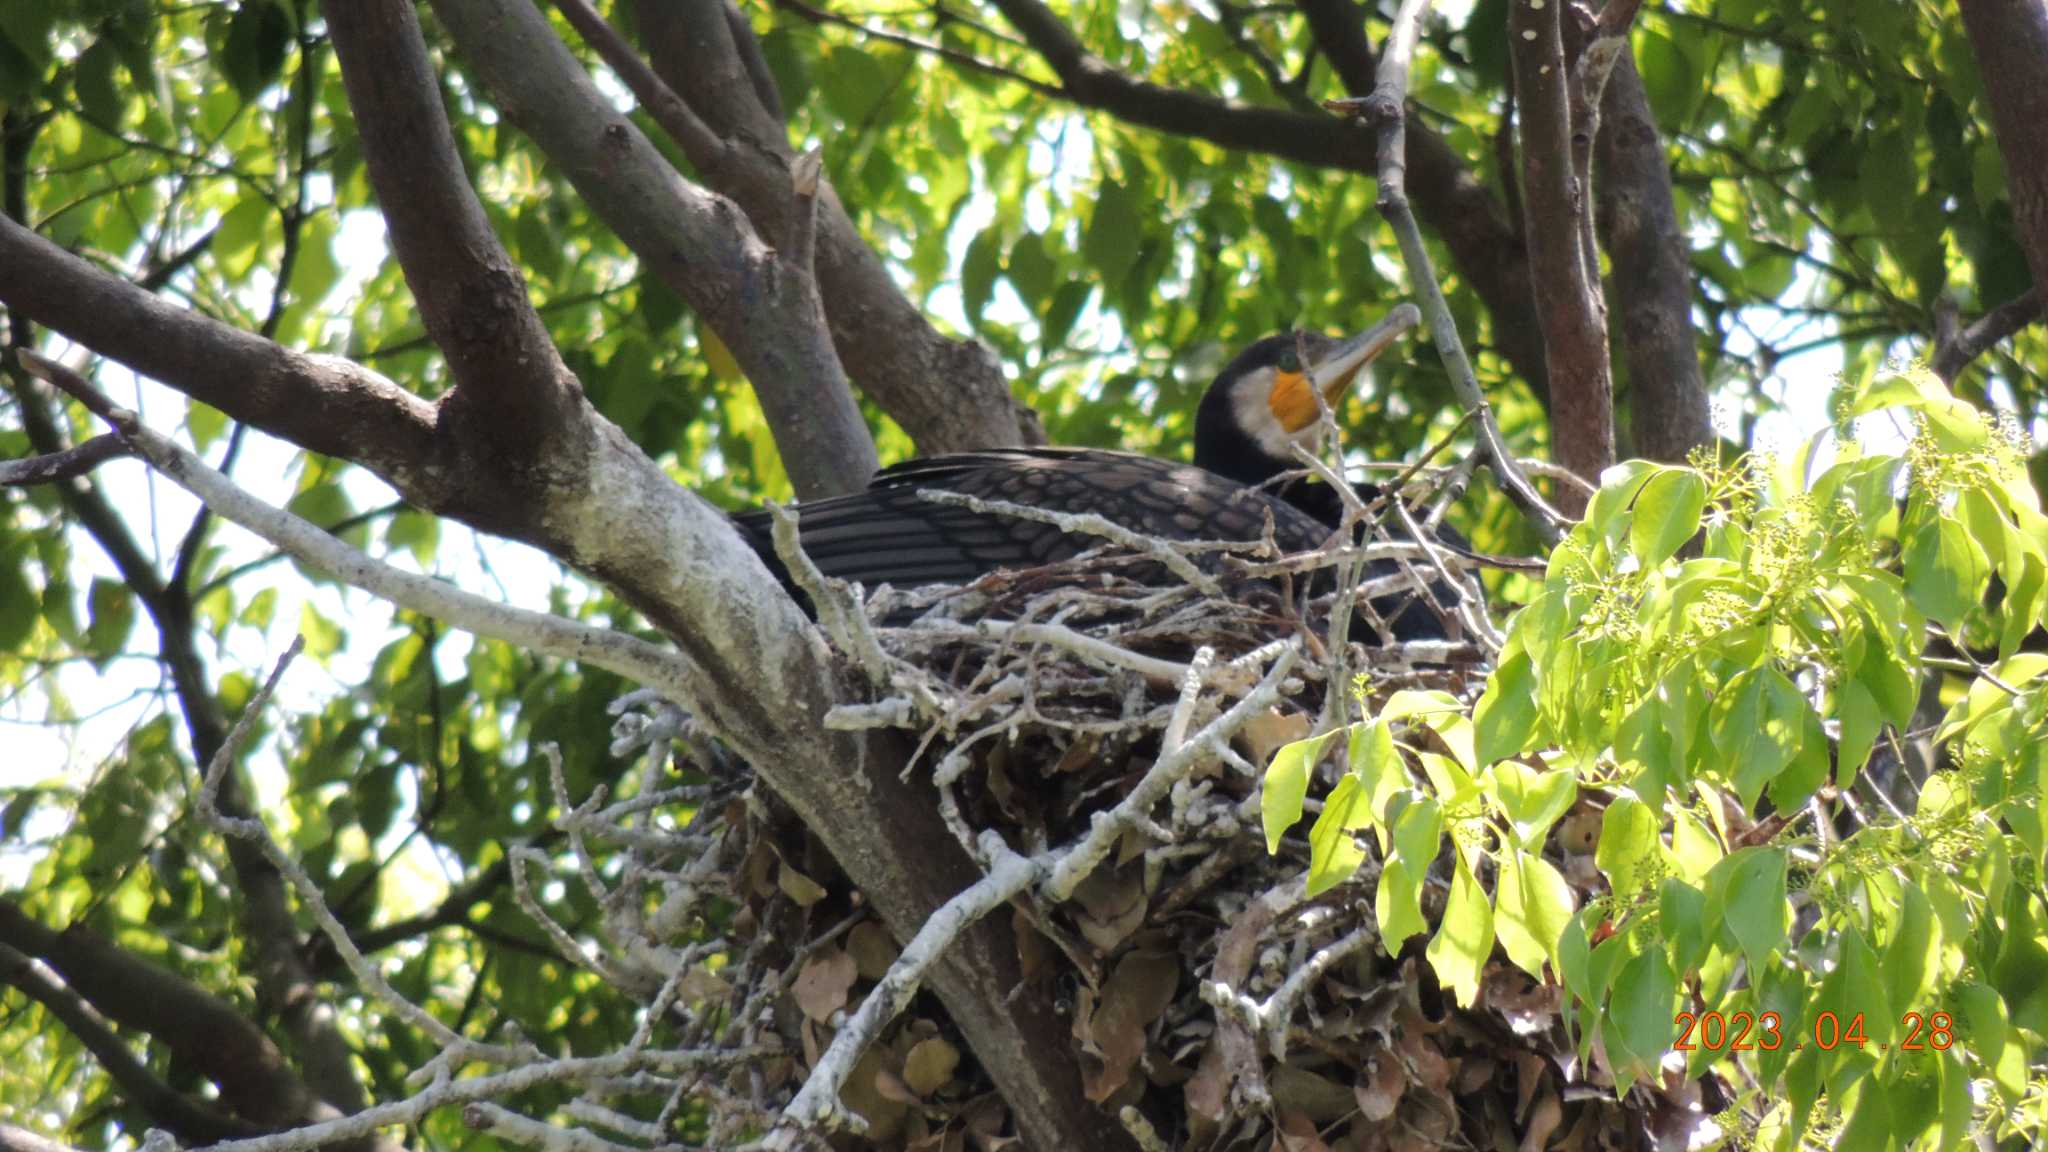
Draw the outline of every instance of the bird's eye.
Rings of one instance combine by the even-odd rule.
[[[1284,372],[1294,373],[1300,371],[1300,361],[1297,353],[1292,348],[1282,352],[1279,361],[1279,366]]]

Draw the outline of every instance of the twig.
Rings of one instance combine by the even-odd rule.
[[[74,370],[22,348],[19,359],[29,372],[73,396],[126,437],[149,464],[223,516],[295,558],[363,591],[486,637],[503,640],[533,652],[591,664],[661,690],[664,695],[697,713],[696,701],[713,698],[694,667],[676,652],[620,632],[597,628],[557,616],[498,604],[431,578],[402,571],[374,559],[294,515],[258,500],[181,446],[141,424],[134,413],[115,405]]]
[[[1432,0],[1402,0],[1381,59],[1374,89],[1366,98],[1329,102],[1325,105],[1341,113],[1366,118],[1377,130],[1378,207],[1396,234],[1418,302],[1453,387],[1464,409],[1477,414],[1480,445],[1504,490],[1529,519],[1545,544],[1556,545],[1568,521],[1541,497],[1506,446],[1488,400],[1477,381],[1406,194],[1405,103],[1410,63],[1422,20]]]
[[[946,902],[926,920],[847,1024],[840,1030],[782,1116],[782,1124],[765,1142],[770,1149],[795,1149],[809,1129],[864,1131],[865,1123],[841,1105],[838,1094],[862,1053],[877,1039],[883,1027],[907,1005],[944,949],[978,920],[1031,886],[1041,873],[1043,862],[1012,853],[997,832],[983,832],[980,846],[991,862],[988,874]]]
[[[67,480],[88,474],[99,465],[109,460],[137,455],[134,448],[117,434],[102,434],[74,447],[57,452],[11,461],[0,462],[0,487],[24,487]]]
[[[1113,850],[1125,831],[1169,793],[1173,785],[1193,769],[1206,749],[1227,742],[1247,720],[1265,710],[1279,698],[1280,687],[1296,659],[1296,649],[1283,649],[1257,687],[1176,749],[1162,755],[1116,808],[1095,814],[1089,832],[1053,866],[1043,886],[1043,896],[1054,902],[1064,901]]]
[[[671,89],[658,76],[624,38],[585,0],[554,0],[558,10],[615,73],[653,120],[692,158],[692,163],[703,165],[723,151],[726,143]]]

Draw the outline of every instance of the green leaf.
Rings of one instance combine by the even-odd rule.
[[[1625,1093],[1632,1082],[1655,1079],[1659,1063],[1674,1034],[1674,1003],[1677,990],[1677,980],[1663,951],[1653,949],[1632,957],[1617,973],[1601,1030],[1615,1074],[1617,1090]]]
[[[1062,346],[1077,319],[1095,290],[1095,284],[1080,280],[1070,280],[1059,284],[1047,309],[1040,340],[1041,349],[1049,353]]]
[[[75,64],[73,83],[81,108],[92,119],[103,125],[116,126],[120,124],[125,103],[115,79],[115,68],[120,58],[119,46],[107,36],[101,36],[79,56]]]
[[[1027,306],[1036,314],[1044,309],[1052,290],[1057,267],[1047,249],[1044,237],[1033,231],[1019,237],[1011,249],[1006,266],[1006,275]]]
[[[1133,195],[1121,184],[1105,179],[1099,184],[1095,207],[1082,243],[1082,255],[1099,275],[1102,283],[1113,285],[1120,283],[1129,273],[1136,261],[1143,233],[1144,222]]]
[[[1433,798],[1421,797],[1403,807],[1393,826],[1393,845],[1375,893],[1375,914],[1381,938],[1381,948],[1395,953],[1404,941],[1427,930],[1421,907],[1422,885],[1438,851],[1442,830],[1442,809]]]
[[[1503,812],[1513,826],[1518,846],[1538,852],[1549,828],[1570,809],[1576,798],[1576,778],[1571,771],[1535,769],[1514,761],[1504,761],[1490,769],[1494,784],[1494,792]]]
[[[1671,468],[1659,472],[1642,487],[1635,502],[1630,529],[1631,548],[1646,568],[1659,566],[1698,532],[1708,493],[1705,479],[1697,472],[1688,468]]]
[[[1391,802],[1410,782],[1407,770],[1392,738],[1390,723],[1382,719],[1352,726],[1347,752],[1351,775],[1359,781],[1366,806],[1374,825],[1385,831]]]
[[[1992,569],[1988,558],[1959,520],[1943,516],[1930,516],[1912,535],[1904,547],[1904,564],[1908,593],[1917,609],[1952,629],[1959,626],[1965,615],[1981,601]]]
[[[240,279],[248,274],[264,247],[266,235],[276,220],[275,214],[267,202],[255,196],[246,196],[226,212],[222,217],[211,248],[212,254],[229,278]]]
[[[1519,848],[1510,850],[1500,863],[1496,925],[1498,936],[1510,959],[1528,973],[1541,980],[1545,963],[1554,957],[1556,944],[1574,913],[1573,893],[1562,875],[1547,861]]]
[[[1707,893],[1676,878],[1667,878],[1661,886],[1658,895],[1658,917],[1660,934],[1669,947],[1674,970],[1682,974],[1696,969],[1705,959],[1710,943]]]
[[[270,0],[242,0],[230,22],[220,65],[221,70],[244,101],[254,101],[280,74],[292,42],[293,28],[291,17],[283,6]]]
[[[323,661],[339,650],[343,639],[343,630],[308,602],[301,605],[299,632],[305,639],[305,649],[308,655],[317,661]]]
[[[1733,768],[1733,782],[1746,807],[1752,809],[1763,789],[1790,765],[1803,744],[1810,706],[1794,684],[1774,666],[1747,670],[1729,683],[1715,701],[1709,720],[1709,734],[1724,763]]]
[[[1612,891],[1618,896],[1625,898],[1638,890],[1640,870],[1654,859],[1660,850],[1656,812],[1632,795],[1622,793],[1610,803],[1603,815],[1601,832],[1595,851],[1595,863],[1607,877]]]
[[[1373,823],[1364,789],[1356,775],[1346,774],[1325,801],[1322,809],[1309,834],[1311,859],[1307,882],[1307,895],[1312,898],[1349,879],[1365,858],[1353,833]]]
[[[1875,696],[1860,680],[1850,680],[1841,684],[1838,690],[1835,705],[1840,725],[1836,781],[1838,787],[1846,789],[1852,786],[1874,747],[1882,726],[1882,718]]]
[[[90,623],[85,640],[85,651],[101,667],[124,648],[136,618],[136,598],[128,585],[120,581],[95,578],[89,594]]]
[[[1493,909],[1478,881],[1465,863],[1462,853],[1458,853],[1451,889],[1439,927],[1426,950],[1426,955],[1441,984],[1452,990],[1459,1005],[1470,1008],[1476,1001],[1482,968],[1495,940]]]
[[[1264,778],[1261,797],[1261,814],[1269,854],[1277,853],[1281,837],[1301,818],[1310,775],[1331,741],[1343,730],[1339,729],[1285,745],[1276,752]]]
[[[1710,930],[1725,926],[1737,942],[1753,972],[1762,971],[1771,954],[1785,944],[1790,925],[1790,910],[1787,894],[1786,858],[1780,849],[1753,846],[1740,849],[1717,864],[1707,879],[1708,898],[1705,915]]]
[[[998,228],[992,226],[975,237],[966,250],[960,271],[963,305],[969,319],[978,324],[992,296],[994,284],[1001,267],[1003,238]]]
[[[1526,749],[1535,733],[1538,716],[1534,668],[1529,653],[1518,649],[1505,659],[1492,674],[1474,712],[1475,754],[1479,765],[1491,765],[1507,757],[1517,755]]]

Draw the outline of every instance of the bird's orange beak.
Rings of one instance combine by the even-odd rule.
[[[1306,429],[1318,419],[1319,409],[1316,393],[1320,391],[1323,403],[1334,408],[1341,402],[1343,392],[1362,374],[1362,370],[1390,346],[1397,337],[1420,322],[1419,309],[1405,302],[1369,328],[1336,344],[1317,361],[1300,372],[1275,371],[1268,404],[1276,419],[1290,435]]]

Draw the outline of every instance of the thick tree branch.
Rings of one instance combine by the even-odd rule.
[[[127,1101],[144,1111],[153,1122],[196,1144],[257,1134],[262,1129],[176,1091],[147,1068],[88,1002],[37,968],[30,958],[7,944],[0,944],[0,983],[12,984],[38,1003],[81,1043],[120,1089]]]
[[[2048,294],[2048,85],[2041,80],[2044,62],[2048,62],[2048,5],[2039,0],[1959,0],[1961,16],[1978,65],[2001,154],[2004,159],[2014,219],[2037,292]]]
[[[551,458],[575,449],[574,441],[565,437],[581,392],[527,296],[524,278],[492,230],[462,165],[412,3],[402,0],[348,0],[322,4],[374,188],[399,262],[426,328],[446,357],[458,389],[442,414],[503,446],[507,458],[540,467],[554,466]]]
[[[0,218],[0,303],[146,375],[172,384],[191,397],[309,450],[359,461],[389,480],[430,507],[462,506],[455,493],[465,478],[442,470],[434,407],[374,372],[335,358],[298,353],[161,300],[70,255],[11,219]]]
[[[810,271],[778,258],[730,201],[685,181],[628,119],[614,111],[535,6],[522,0],[440,0],[434,7],[468,64],[508,117],[557,163],[611,229],[720,335],[752,382],[798,495],[807,499],[860,489],[877,468],[874,448],[827,331]],[[795,200],[786,165],[776,194],[786,203]],[[405,0],[379,0],[405,8]]]
[[[874,250],[864,239],[835,192],[828,186],[819,200],[814,271],[834,344],[847,374],[929,454],[1041,441],[1036,413],[1015,401],[994,355],[976,340],[957,341],[944,336],[902,291]],[[634,9],[655,70],[721,140],[716,151],[696,152],[680,137],[689,160],[710,186],[737,203],[770,244],[784,244],[794,208],[789,196],[788,166],[795,158],[778,115],[772,127],[745,102],[733,100],[718,78],[751,71],[742,61],[759,50],[743,20],[720,35],[706,31],[714,8],[730,9],[719,0],[699,0],[695,4],[637,3]],[[743,59],[739,65],[719,54],[729,47]]]
[[[314,1097],[269,1038],[237,1009],[170,971],[130,953],[79,925],[59,932],[30,917],[12,902],[0,900],[0,934],[14,947],[41,960],[63,977],[67,991],[113,1022],[146,1033],[218,1087],[220,1103],[247,1124],[269,1129],[331,1118],[340,1114]],[[193,1119],[233,1126],[231,1117],[193,1114]],[[158,1097],[134,1097],[155,1116]],[[240,1133],[223,1129],[205,1139],[220,1139]],[[123,1083],[124,1091],[155,1089]],[[120,1057],[96,1051],[103,1062]]]
[[[1938,335],[1930,366],[1944,381],[1952,384],[1970,362],[1989,349],[2032,323],[2048,319],[2048,309],[2044,309],[2042,291],[2035,288],[1991,310],[1960,330],[1954,328],[1953,304],[1944,299],[1938,306]],[[1940,311],[1943,304],[1949,311]]]
[[[1679,228],[1667,156],[1639,75],[1624,41],[1621,55],[1606,86],[1601,129],[1596,139],[1599,179],[1596,189],[1600,221],[1612,267],[1612,300],[1619,318],[1628,390],[1633,454],[1656,460],[1681,463],[1693,448],[1713,443],[1714,436],[1693,321],[1688,246]]]
[[[1564,4],[1520,0],[1510,5],[1508,28],[1520,110],[1526,236],[1551,377],[1552,451],[1557,461],[1585,479],[1594,479],[1613,462],[1614,445],[1611,371],[1597,265],[1590,266],[1584,235],[1591,212],[1590,193],[1575,171],[1570,73],[1566,62],[1562,21]]]

